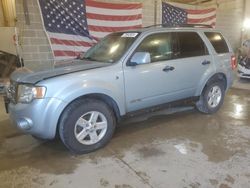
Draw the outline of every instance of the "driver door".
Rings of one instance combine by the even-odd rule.
[[[138,110],[144,108],[153,106],[181,98],[184,94],[182,80],[176,76],[178,73],[178,71],[173,69],[177,60],[174,60],[175,52],[175,45],[174,38],[171,33],[158,33],[147,36],[139,45],[134,52],[149,52],[151,57],[151,63],[137,65],[137,66],[124,66],[125,86],[125,90],[127,110],[128,112]]]

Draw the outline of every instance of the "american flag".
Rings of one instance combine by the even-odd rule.
[[[213,8],[206,8],[206,9],[199,7],[176,3],[175,5],[163,2],[162,3],[162,23],[165,24],[173,25],[190,24],[201,24],[210,25],[214,27],[216,22],[216,8],[212,7]]]
[[[112,32],[138,28],[142,26],[142,3],[125,3],[127,4],[118,3],[120,4],[101,2],[90,0],[39,0],[39,3],[45,29],[51,45],[55,60],[60,60],[74,58],[81,52],[85,52],[101,38]]]

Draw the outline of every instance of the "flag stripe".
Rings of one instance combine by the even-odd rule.
[[[87,13],[87,18],[90,19],[102,20],[111,21],[126,21],[137,20],[142,19],[142,15],[141,14],[137,14],[129,16],[123,16],[117,15],[119,16],[110,15],[106,15],[91,13]]]
[[[58,44],[72,46],[79,46],[90,47],[94,44],[93,43],[89,43],[84,41],[78,41],[70,40],[66,40],[54,38],[50,38],[52,44]]]
[[[63,50],[65,51],[58,50],[54,50],[54,55],[57,56],[66,56],[75,57],[81,52],[73,51],[67,51]]]
[[[208,25],[212,26],[216,21],[217,20],[210,20],[212,21],[202,22],[197,23],[191,22],[187,22],[190,24],[201,24]]]
[[[127,4],[123,4],[119,3],[120,4],[110,3],[104,2],[90,1],[86,1],[86,6],[96,7],[97,8],[114,9],[122,10],[125,9],[138,9],[142,8],[142,4],[140,3]]]
[[[214,12],[216,12],[216,9],[215,8],[212,8],[208,9],[199,9],[201,10],[197,9],[184,9],[186,10],[188,14],[206,14]]]
[[[171,3],[171,4],[162,2],[162,7],[163,21],[167,23],[169,22],[173,24],[175,22],[180,24],[184,23],[191,24],[204,24],[208,25],[215,26],[216,18],[216,8],[212,7],[205,9],[201,7],[193,6],[184,4],[176,3]]]
[[[110,32],[96,31],[91,31],[91,35],[96,38],[99,39],[104,37],[109,34],[110,34]]]
[[[126,21],[128,22],[121,21],[123,22],[119,21],[112,21],[100,20],[92,19],[88,19],[88,25],[100,26],[105,27],[128,27],[135,26],[143,24],[142,23],[140,19],[138,20]]]
[[[88,26],[90,31],[96,31],[111,32],[115,32],[127,30],[131,30],[136,28],[140,28],[142,26],[140,25],[133,26],[121,27],[106,27],[98,26],[90,25]]]
[[[84,52],[86,51],[101,38],[112,32],[135,29],[142,26],[142,3],[118,3],[100,2],[92,0],[87,0],[77,1],[73,0],[69,1],[60,0],[56,1],[50,1],[38,0],[43,18],[43,22],[51,45],[52,50],[54,54],[55,60],[71,59],[77,56],[80,52]],[[56,17],[55,10],[60,10],[60,18]],[[52,14],[55,17],[51,17]]]
[[[104,15],[108,15],[121,16],[129,16],[134,15],[141,14],[142,10],[143,9],[118,9],[120,10],[112,9],[107,9],[99,8],[88,6],[86,6],[86,9],[87,13],[92,13],[96,14],[100,13]]]
[[[77,46],[62,45],[58,44],[54,44],[52,45],[54,50],[58,50],[73,51],[83,51],[81,52],[86,51],[91,47]]]
[[[57,33],[47,32],[48,36],[51,38],[55,38],[65,40],[70,40],[79,41],[83,41],[91,43],[93,43],[93,42],[90,38],[77,35],[73,35],[61,33]]]
[[[131,30],[136,28],[140,28],[142,25],[142,5],[141,3],[131,4],[123,4],[103,3],[99,4],[99,2],[95,1],[86,1],[87,20],[88,24],[88,28],[91,35],[97,38],[102,38],[108,34],[112,32],[115,32],[125,30]],[[122,5],[121,8],[117,8],[118,5]],[[133,5],[135,8],[132,9]],[[125,5],[127,6],[122,6]]]
[[[67,62],[62,61],[65,60],[67,60],[65,59],[69,60],[73,59],[71,60],[75,59],[76,56],[62,56],[56,55],[58,56],[55,56],[56,65],[64,64],[68,64],[68,60]]]
[[[173,6],[181,8],[187,10],[202,10],[213,9],[217,10],[215,9],[217,8],[216,5],[206,6],[208,7],[203,6],[186,4],[181,3],[171,2],[172,3],[167,3]]]
[[[190,14],[186,15],[189,17],[187,18],[196,19],[205,18],[210,17],[216,15],[216,12],[210,12],[212,13],[204,14]]]
[[[216,17],[216,15],[215,15],[205,18],[196,19],[188,18],[188,22],[193,23],[198,23],[210,21],[215,19]]]

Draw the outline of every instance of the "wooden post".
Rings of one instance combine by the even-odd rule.
[[[2,0],[1,2],[0,0],[2,12],[3,18],[3,24],[6,28],[8,25],[8,21],[6,17],[5,9],[4,8]]]

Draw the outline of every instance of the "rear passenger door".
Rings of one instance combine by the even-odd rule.
[[[211,54],[210,56],[208,49],[203,40],[200,34],[196,32],[176,32],[175,35],[177,43],[177,49],[176,58],[178,61],[174,64],[176,70],[179,70],[176,76],[180,76],[182,80],[184,85],[186,86],[187,96],[194,96],[198,87],[199,87],[201,79],[207,75],[211,72],[215,71],[215,67],[213,65],[213,59]]]

